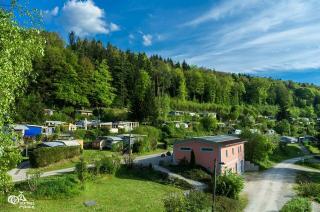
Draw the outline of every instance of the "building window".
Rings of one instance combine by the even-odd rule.
[[[226,150],[226,157],[228,157],[228,150]]]
[[[234,155],[234,148],[232,148],[232,155]]]
[[[208,152],[212,152],[213,150],[213,148],[207,148],[203,147],[202,146],[201,151]]]
[[[180,150],[183,151],[191,151],[191,148],[187,147],[180,147]]]
[[[241,145],[240,148],[240,153],[242,150],[241,149]]]

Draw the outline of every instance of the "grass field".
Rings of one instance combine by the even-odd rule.
[[[163,200],[167,193],[172,192],[182,192],[182,190],[176,187],[171,184],[161,183],[161,181],[152,178],[157,178],[156,174],[148,174],[149,179],[142,178],[136,173],[121,173],[114,176],[107,175],[92,182],[88,182],[84,191],[78,196],[67,199],[51,200],[33,200],[25,196],[28,200],[34,201],[35,205],[35,209],[31,211],[46,211],[55,212],[66,211],[70,212],[87,211],[156,211],[164,211]],[[2,208],[5,211],[17,211],[17,207],[7,204]],[[96,205],[91,207],[87,207],[82,204],[86,201],[96,201]]]

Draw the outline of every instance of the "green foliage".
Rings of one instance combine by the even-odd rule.
[[[294,198],[287,202],[280,211],[281,212],[310,212],[312,211],[311,206],[311,204],[309,200],[305,198],[303,198],[297,197],[299,198]]]
[[[203,211],[207,211],[211,209],[211,201],[210,196],[206,195],[207,194],[200,191],[191,190],[185,197],[184,195],[177,193],[171,193],[163,200],[165,209],[168,212],[176,212],[193,211],[198,212]]]
[[[317,201],[320,202],[320,184],[318,183],[313,183],[305,182],[307,183],[302,183],[297,186],[296,188],[298,192],[299,195],[303,197],[309,197],[313,198]]]
[[[240,201],[238,200],[233,199],[223,196],[217,196],[216,198],[216,202],[215,211],[220,212],[238,212],[243,211],[244,207],[243,202],[244,201],[240,199]]]
[[[286,120],[284,120],[286,119],[282,120],[278,122],[277,123],[275,128],[276,132],[280,134],[281,135],[290,135],[290,127],[291,129],[290,123]]]
[[[223,174],[218,176],[216,182],[217,187],[216,192],[217,195],[224,196],[234,199],[238,199],[240,193],[244,187],[244,179],[239,175],[235,173],[230,172],[226,172]]]
[[[88,167],[87,167],[88,165],[86,161],[85,161],[83,157],[81,157],[79,162],[76,164],[75,168],[75,172],[77,176],[81,183],[83,183],[87,180],[89,176],[88,175]]]
[[[78,146],[64,146],[60,147],[41,147],[33,150],[29,156],[31,165],[34,167],[43,167],[60,161],[64,159],[67,159],[75,157],[80,155],[80,147]]]
[[[251,133],[250,131],[246,130],[241,135],[241,137],[247,141],[245,144],[245,159],[255,163],[263,162],[267,160],[268,160],[269,156],[277,146],[272,140],[272,138],[261,134],[255,133]]]
[[[11,182],[11,178],[7,173],[10,169],[15,167],[21,160],[20,152],[13,140],[16,134],[5,131],[3,127],[10,122],[11,115],[15,100],[25,91],[26,84],[28,83],[28,78],[32,76],[32,62],[36,57],[40,57],[43,53],[43,48],[44,40],[39,35],[39,31],[35,30],[31,28],[27,29],[18,26],[14,20],[13,15],[6,12],[2,9],[0,9],[0,71],[0,121],[0,183],[0,193],[8,192],[12,186]]]
[[[26,175],[27,179],[28,187],[29,185],[29,190],[32,192],[36,191],[38,187],[41,175],[42,174],[41,171],[36,169],[37,170],[29,170]]]
[[[99,170],[103,173],[106,173],[114,175],[120,168],[121,164],[121,160],[118,156],[114,155],[111,157],[105,157],[101,159],[101,170]]]
[[[217,120],[215,118],[208,116],[207,116],[203,118],[202,117],[201,122],[203,129],[209,132],[210,132],[214,131],[217,127]]]
[[[72,175],[68,175],[66,176],[53,177],[51,178],[45,179],[41,179],[36,190],[34,190],[36,191],[31,193],[33,198],[40,199],[62,199],[74,197],[80,193],[80,188],[78,184],[78,181]]]
[[[134,151],[142,153],[143,152],[147,152],[153,150],[157,148],[157,142],[160,141],[161,135],[161,131],[158,129],[154,127],[150,126],[141,126],[133,130],[133,133],[138,134],[144,135],[147,137],[142,137],[144,138],[138,141],[135,141],[133,148]]]
[[[199,166],[191,167],[187,164],[188,165],[174,165],[166,166],[166,168],[175,173],[179,174],[188,179],[192,179],[193,180],[208,183],[212,182],[211,181],[211,174],[203,168]]]

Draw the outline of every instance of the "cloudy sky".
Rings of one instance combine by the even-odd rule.
[[[85,1],[71,0],[30,0],[32,7],[40,9],[43,16],[46,30],[59,32],[65,39],[68,32],[72,30],[82,37],[94,37],[106,43],[110,42],[124,50],[144,51],[150,54],[159,54],[165,57],[170,57],[178,61],[186,60],[190,63],[226,72],[247,73],[262,76],[270,76],[275,78],[290,79],[302,82],[310,82],[320,85],[320,0],[206,0],[117,0],[89,0]]]

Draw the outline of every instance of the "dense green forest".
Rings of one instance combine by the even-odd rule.
[[[106,108],[126,108],[132,120],[147,121],[155,123],[165,119],[169,110],[204,111],[216,111],[220,120],[236,120],[241,116],[273,116],[280,120],[301,117],[315,118],[320,115],[320,88],[314,85],[249,76],[250,75],[224,73],[204,68],[189,65],[185,62],[181,63],[155,55],[149,57],[144,53],[135,53],[128,50],[123,51],[109,44],[105,47],[101,41],[82,39],[70,32],[68,45],[56,33],[42,32],[46,40],[46,45],[43,57],[34,60],[33,65],[36,74],[28,78],[29,84],[26,94],[17,99],[15,116],[17,122],[39,122],[44,120],[43,113],[43,108],[53,108],[62,112],[66,115],[72,117],[74,109],[87,108],[97,109]]]

